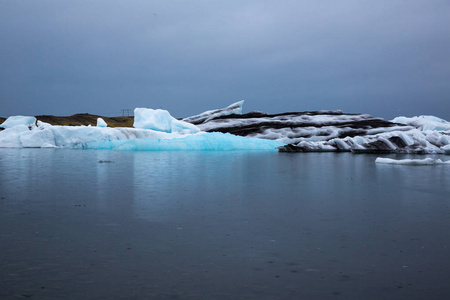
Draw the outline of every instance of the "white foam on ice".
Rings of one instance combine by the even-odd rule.
[[[375,161],[377,163],[387,164],[406,165],[450,165],[450,160],[448,161],[443,161],[440,159],[427,158],[423,159],[406,159],[398,160],[387,158],[378,157]]]
[[[5,128],[5,129],[14,127],[20,125],[30,126],[34,126],[36,122],[36,118],[31,116],[23,116],[17,115],[19,116],[11,116],[6,119],[1,125],[0,123],[0,127]]]
[[[209,121],[209,120],[222,116],[233,114],[242,114],[242,109],[244,101],[245,100],[241,100],[230,105],[225,108],[213,110],[206,111],[200,114],[193,116],[185,118],[182,120],[184,121],[196,124]]]
[[[107,123],[101,118],[98,118],[97,121],[97,127],[107,127]]]
[[[136,128],[145,129],[150,129],[152,130],[170,133],[178,132],[185,133],[195,133],[200,131],[196,126],[187,122],[182,121],[178,120],[171,116],[167,110],[157,109],[139,108],[135,108],[134,113],[134,122],[133,126]]]

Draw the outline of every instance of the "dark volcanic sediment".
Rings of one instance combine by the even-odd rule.
[[[342,129],[338,136],[329,136],[333,134],[332,130],[322,132],[317,135],[322,136],[326,136],[343,138],[349,136],[351,137],[366,134],[368,130],[376,128],[383,128],[396,126],[399,125],[379,118],[375,118],[369,115],[353,114],[347,114],[340,111],[315,111],[311,112],[291,112],[271,115],[259,112],[252,112],[240,115],[229,115],[219,117],[202,124],[196,125],[207,132],[216,132],[229,133],[242,136],[253,136],[265,138],[264,135],[268,135],[275,130],[282,131],[286,131],[283,133],[291,138],[309,137],[314,133],[302,131],[300,129],[307,129],[311,131],[315,129],[330,127],[334,127]],[[322,121],[321,116],[327,119]]]

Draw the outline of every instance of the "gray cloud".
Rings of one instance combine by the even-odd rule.
[[[187,116],[209,109],[225,106],[234,101],[246,99],[245,109],[273,112],[325,109],[342,109],[347,112],[362,112],[389,118],[399,115],[434,114],[450,120],[449,98],[450,62],[448,51],[450,44],[450,4],[445,1],[205,1],[22,1],[0,1],[0,112],[2,116],[17,114],[53,114],[62,115],[84,112],[118,116],[121,108],[148,107],[168,109],[174,116]]]

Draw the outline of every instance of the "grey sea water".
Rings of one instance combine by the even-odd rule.
[[[0,298],[63,299],[450,299],[450,258],[450,166],[404,166],[374,164],[377,156],[343,153],[296,153],[222,151],[218,152],[129,152],[51,149],[0,149]],[[393,158],[414,158],[414,156],[386,156]]]

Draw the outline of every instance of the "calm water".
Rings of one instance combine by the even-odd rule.
[[[0,298],[65,299],[449,299],[450,295],[450,166],[410,166],[378,165],[374,163],[376,156],[329,153],[290,154],[273,152],[128,152],[40,149],[0,149]]]

